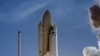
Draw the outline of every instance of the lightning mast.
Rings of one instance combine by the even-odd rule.
[[[18,31],[18,56],[21,56],[21,33],[22,32]]]

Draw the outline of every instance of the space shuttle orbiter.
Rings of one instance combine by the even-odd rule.
[[[49,11],[47,10],[44,14],[42,21],[41,20],[38,27],[39,33],[39,56],[58,56],[58,51],[57,38],[57,31],[56,27],[52,22],[51,16]]]

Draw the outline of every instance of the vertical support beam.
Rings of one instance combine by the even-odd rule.
[[[22,32],[18,31],[18,56],[21,56],[21,33]]]

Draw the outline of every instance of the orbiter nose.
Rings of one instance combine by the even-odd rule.
[[[52,26],[51,29],[50,35],[51,34],[55,34],[56,32],[56,26]]]

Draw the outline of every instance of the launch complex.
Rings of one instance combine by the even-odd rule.
[[[42,21],[41,20],[38,26],[38,42],[39,46],[38,44],[39,49],[38,52],[39,56],[58,56],[58,47],[57,34],[57,29],[55,25],[56,24],[53,24],[51,16],[49,11],[47,10],[44,14]],[[19,30],[18,35],[18,56],[21,56],[21,33]]]

